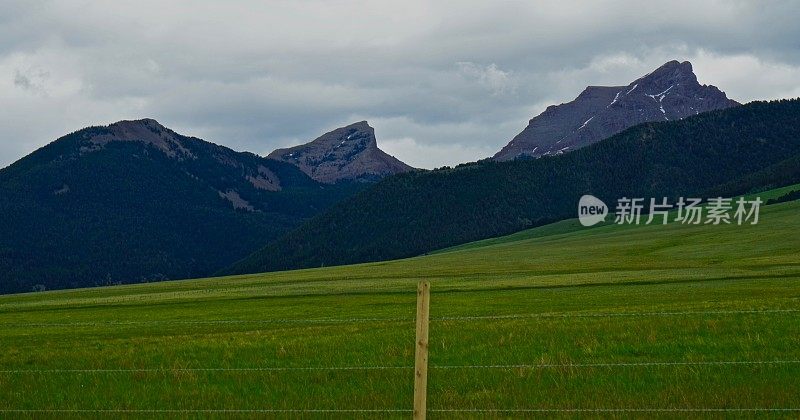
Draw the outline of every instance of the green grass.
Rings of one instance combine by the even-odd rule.
[[[429,409],[800,408],[800,363],[715,365],[584,366],[599,363],[754,361],[800,361],[800,201],[763,207],[758,226],[604,226],[582,229],[572,220],[407,260],[269,274],[3,296],[0,303],[0,410],[135,410],[121,415],[142,415],[137,410],[230,409],[411,409],[413,376],[415,290],[418,280],[432,280],[429,394]],[[199,368],[289,368],[383,365],[402,368],[367,370],[187,370]],[[265,413],[296,417],[409,416],[405,413]],[[0,412],[0,417],[96,416],[102,413]],[[431,412],[430,417],[515,416],[526,414]],[[593,413],[602,416],[676,417],[675,412]],[[532,368],[442,368],[449,365],[536,365]],[[67,372],[47,369],[145,369],[137,371]],[[161,412],[148,415],[202,417],[213,413]],[[774,412],[777,417],[796,417],[798,413]],[[785,194],[786,189],[761,196]],[[501,318],[446,319],[497,316]]]

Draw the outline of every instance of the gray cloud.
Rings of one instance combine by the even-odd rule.
[[[798,2],[717,1],[704,3],[678,1],[658,6],[627,0],[601,2],[457,2],[333,2],[321,1],[223,2],[209,1],[163,2],[149,1],[7,1],[0,4],[0,149],[0,165],[5,165],[63,134],[88,125],[106,124],[120,119],[151,117],[178,131],[243,150],[264,154],[278,147],[305,142],[330,129],[364,118],[373,123],[381,146],[414,166],[430,167],[487,157],[503,145],[549,104],[570,101],[588,84],[624,84],[671,59],[692,60],[701,83],[715,84],[739,101],[800,96],[800,30],[795,23],[800,15]]]

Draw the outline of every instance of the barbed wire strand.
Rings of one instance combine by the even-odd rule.
[[[413,366],[322,366],[318,367],[259,367],[229,368],[164,368],[96,369],[18,369],[0,370],[0,373],[137,373],[160,372],[168,373],[173,372],[224,372],[228,371],[233,372],[304,371],[339,371],[394,370],[413,369]]]
[[[317,367],[261,367],[179,368],[145,368],[93,369],[12,369],[0,370],[0,373],[139,373],[145,373],[200,372],[257,372],[280,371],[355,371],[378,370],[409,370],[415,368],[412,366],[321,366]],[[672,361],[601,363],[552,363],[530,364],[456,365],[433,365],[428,367],[432,369],[531,369],[554,368],[582,368],[605,367],[646,367],[679,366],[773,365],[800,364],[800,360],[766,360],[748,361]]]
[[[152,325],[194,325],[217,324],[313,324],[336,323],[413,322],[415,318],[393,317],[386,318],[328,318],[306,319],[276,319],[254,320],[158,320],[122,321],[63,322],[41,323],[12,323],[0,324],[0,327],[26,327],[97,326]],[[589,313],[543,313],[496,315],[454,316],[431,317],[429,321],[458,321],[481,320],[521,319],[534,318],[587,318],[622,317],[677,316],[701,315],[765,314],[782,313],[799,313],[800,309],[767,309],[763,310],[726,310],[659,312],[611,312]]]
[[[413,409],[0,409],[0,412],[15,413],[378,413],[401,412],[413,412]]]
[[[0,412],[11,413],[404,413],[413,412],[413,409],[0,409]],[[512,413],[537,412],[603,412],[607,413],[616,412],[798,412],[800,408],[780,407],[741,407],[719,408],[695,408],[669,407],[667,408],[506,408],[477,408],[455,409],[446,408],[440,409],[435,408],[426,410],[430,412],[453,413],[481,413],[504,412]]]
[[[780,364],[800,364],[800,360],[764,360],[762,361],[710,361],[642,362],[599,363],[551,363],[535,364],[483,365],[448,365],[432,366],[432,368],[439,369],[506,369],[529,368],[580,368],[603,367],[648,367],[671,366],[709,366],[732,365],[757,365]]]
[[[793,313],[800,312],[800,309],[768,309],[764,310],[717,310],[701,311],[649,312],[611,312],[589,313],[549,313],[527,314],[494,315],[476,316],[450,316],[431,318],[431,320],[447,321],[456,320],[481,320],[531,318],[571,318],[594,317],[633,317],[640,316],[644,317],[653,316],[672,316],[697,315],[757,314],[778,313]]]
[[[477,413],[504,412],[789,412],[800,411],[800,408],[763,408],[759,407],[751,408],[739,408],[736,407],[732,408],[530,408],[508,409],[482,409],[478,408],[472,409],[429,409],[428,412],[473,412]]]

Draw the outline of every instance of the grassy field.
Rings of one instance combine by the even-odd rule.
[[[409,417],[412,403],[415,293],[418,280],[432,281],[428,408],[432,418],[540,415],[646,417],[687,415],[682,410],[744,409],[731,412],[697,411],[692,415],[798,417],[799,411],[746,411],[753,409],[800,409],[800,201],[763,207],[758,226],[607,226],[585,229],[572,220],[407,260],[291,272],[7,296],[0,297],[0,417],[139,416],[184,417],[273,415],[299,417]],[[447,411],[449,410],[555,410],[551,411]]]

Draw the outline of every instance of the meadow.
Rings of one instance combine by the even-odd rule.
[[[188,417],[265,415],[287,417],[409,417],[413,387],[415,288],[421,279],[432,282],[428,408],[430,418],[541,416],[673,417],[677,415],[798,417],[800,400],[800,201],[765,206],[758,225],[670,225],[580,227],[575,219],[405,260],[265,274],[0,296],[0,417]],[[765,197],[785,194],[789,188],[761,194]]]

